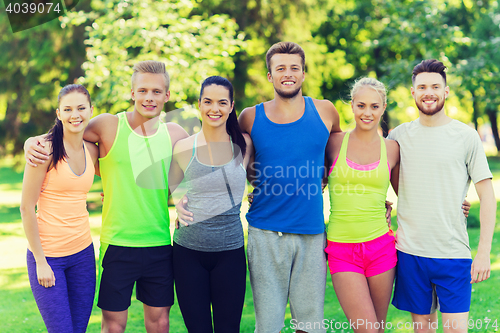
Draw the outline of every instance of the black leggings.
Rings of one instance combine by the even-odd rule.
[[[221,333],[239,333],[246,286],[246,261],[244,247],[232,250],[217,252],[205,252],[188,249],[173,242],[173,257],[175,288],[179,305],[184,321],[189,333],[208,333],[212,332]],[[211,308],[213,312],[213,327],[212,323]]]

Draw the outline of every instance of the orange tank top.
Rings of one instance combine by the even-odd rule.
[[[89,216],[86,203],[88,193],[92,185],[95,172],[91,156],[84,144],[85,158],[85,171],[80,175],[76,175],[64,159],[59,161],[56,168],[52,168],[46,175],[42,185],[42,189],[37,204],[37,216],[40,239],[46,257],[60,257],[74,254],[88,247],[92,242],[89,223]]]

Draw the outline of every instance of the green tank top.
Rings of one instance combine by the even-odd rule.
[[[148,247],[169,245],[171,241],[169,226],[170,222],[168,208],[168,173],[172,156],[172,148],[170,136],[166,124],[161,123],[155,134],[145,137],[134,132],[127,119],[126,112],[117,114],[119,121],[116,136],[113,144],[107,155],[99,160],[103,189],[105,195],[103,205],[101,243],[131,247]]]
[[[341,148],[335,165],[328,178],[328,182],[331,207],[327,235],[327,239],[334,242],[351,243],[357,243],[369,241],[381,236],[389,231],[385,216],[385,201],[390,179],[385,142],[381,136],[381,156],[377,167],[368,171],[364,171],[353,169],[347,164],[346,157],[349,136],[347,132],[343,139]]]

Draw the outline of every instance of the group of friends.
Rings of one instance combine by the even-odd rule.
[[[305,57],[303,49],[293,42],[280,42],[269,48],[266,57],[268,81],[274,85],[274,99],[243,110],[237,118],[231,82],[219,76],[208,77],[202,84],[198,104],[202,122],[200,132],[190,137],[179,124],[160,122],[159,115],[170,96],[169,77],[163,62],[141,61],[133,67],[131,94],[135,110],[114,115],[103,113],[91,119],[93,109],[88,91],[81,85],[66,85],[59,94],[56,124],[46,135],[28,139],[25,145],[27,163],[24,175],[21,214],[29,245],[27,253],[28,273],[32,291],[48,332],[85,332],[93,305],[96,282],[94,252],[85,201],[95,174],[101,175],[104,195],[100,244],[97,305],[102,311],[102,332],[124,332],[134,284],[137,299],[143,303],[146,332],[169,332],[169,311],[174,302],[174,288],[188,332],[239,332],[245,294],[247,266],[240,210],[247,179],[254,186],[253,201],[247,214],[248,226],[247,257],[255,311],[255,333],[278,333],[284,328],[287,303],[298,332],[324,332],[324,300],[327,270],[331,273],[333,287],[348,321],[365,323],[350,327],[356,332],[383,332],[394,284],[393,306],[411,313],[416,332],[436,332],[438,308],[444,321],[466,323],[471,303],[471,284],[489,279],[491,246],[495,223],[496,203],[488,165],[478,132],[444,114],[444,105],[449,92],[444,64],[435,60],[424,60],[413,68],[411,93],[421,116],[417,120],[397,126],[385,139],[378,134],[379,123],[387,105],[386,87],[374,78],[360,78],[352,87],[350,100],[356,126],[351,132],[340,132],[339,115],[331,102],[302,96]],[[480,199],[480,239],[476,257],[472,260],[466,227],[467,203],[463,204],[471,179]],[[398,196],[398,227],[396,236],[391,232],[385,197],[390,183]],[[187,191],[176,206],[178,216],[171,245],[168,196],[175,191]],[[326,233],[323,209],[322,186],[327,178],[331,207]],[[467,325],[449,325],[444,332],[467,332]]]

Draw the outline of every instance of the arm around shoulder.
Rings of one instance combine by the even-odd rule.
[[[189,137],[187,138],[181,139],[176,142],[173,148],[173,152],[172,161],[170,165],[169,176],[168,180],[170,193],[174,193],[177,187],[182,181],[184,177],[184,172],[189,162],[192,155],[193,145],[194,138]]]
[[[23,147],[25,154],[25,159],[27,164],[33,167],[37,167],[38,164],[44,164],[49,158],[50,151],[46,147],[46,134],[45,134],[34,137],[31,137],[26,140]]]

